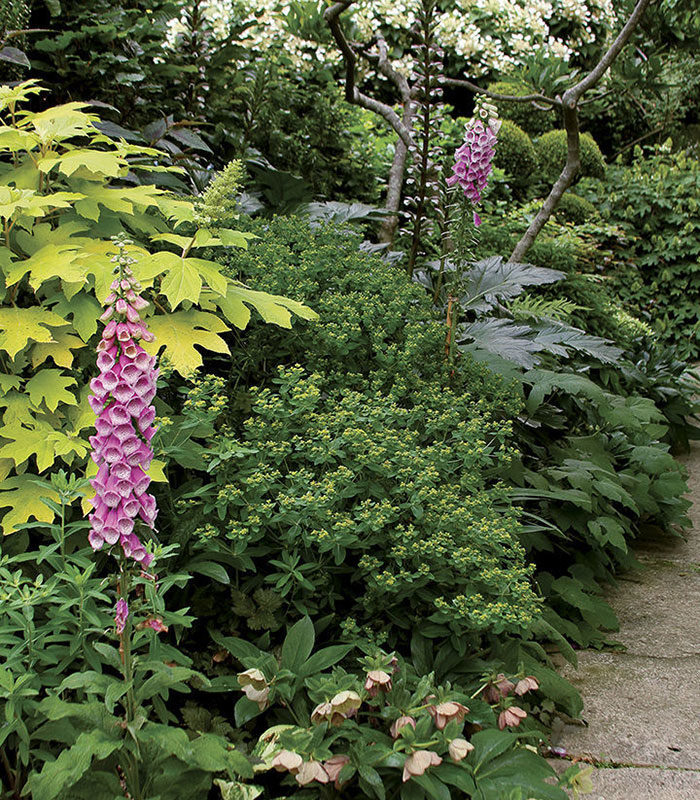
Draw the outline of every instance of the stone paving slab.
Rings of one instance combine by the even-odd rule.
[[[655,658],[625,654],[584,651],[579,654],[579,667],[575,670],[570,666],[561,671],[581,692],[585,703],[583,717],[588,727],[566,725],[557,744],[565,748],[572,755],[590,755],[599,760],[623,764],[633,764],[700,769],[700,656]]]
[[[615,609],[621,621],[620,631],[611,634],[610,638],[625,645],[628,654],[643,656],[683,657],[700,654],[700,625],[688,618],[700,612],[700,568],[658,558],[645,558],[643,568],[619,579],[618,585],[608,593],[606,598]]]
[[[700,771],[688,771],[660,769],[620,768],[618,769],[597,769],[591,776],[593,791],[581,800],[700,800]]]

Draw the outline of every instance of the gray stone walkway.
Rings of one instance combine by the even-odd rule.
[[[583,714],[586,726],[566,725],[557,742],[572,756],[591,756],[598,765],[592,776],[594,790],[589,800],[700,800],[700,446],[696,445],[692,453],[683,459],[689,471],[690,499],[695,503],[689,514],[694,524],[687,541],[666,538],[639,542],[636,551],[644,569],[621,577],[619,584],[607,597],[620,618],[620,632],[610,636],[626,646],[625,652],[581,651],[577,670],[568,665],[561,671],[581,692],[585,703]]]

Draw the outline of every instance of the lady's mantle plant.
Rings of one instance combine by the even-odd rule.
[[[134,243],[124,237],[114,239],[120,250],[115,257],[117,276],[111,285],[111,292],[106,299],[107,307],[101,318],[106,323],[98,349],[97,363],[101,374],[91,381],[89,403],[97,415],[95,435],[90,437],[92,456],[98,467],[97,476],[90,481],[96,493],[93,502],[94,511],[89,516],[91,527],[88,540],[95,550],[120,543],[125,555],[148,567],[151,559],[134,531],[136,518],[140,518],[153,529],[157,511],[155,498],[146,491],[150,482],[147,472],[153,457],[151,441],[156,429],[153,425],[155,409],[151,402],[155,396],[158,371],[155,358],[144,350],[139,341],[153,341],[153,337],[139,314],[148,304],[140,295],[141,286],[134,276],[130,265],[136,261],[126,253],[126,246]]]

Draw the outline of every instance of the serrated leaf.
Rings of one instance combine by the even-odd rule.
[[[10,508],[3,516],[1,523],[3,534],[7,535],[13,532],[16,526],[28,522],[31,517],[40,522],[51,523],[54,518],[54,513],[42,500],[43,496],[55,502],[59,501],[58,493],[47,482],[43,482],[36,476],[26,473],[25,474],[8,478],[3,481],[0,491],[0,508]]]
[[[55,341],[49,328],[65,326],[67,322],[55,313],[39,307],[25,308],[12,308],[0,308],[0,348],[6,351],[12,358],[31,341],[45,343]]]
[[[48,409],[53,412],[61,402],[71,405],[78,405],[75,395],[67,391],[67,387],[77,384],[76,378],[63,374],[60,370],[52,369],[42,369],[26,383],[25,389],[28,393],[32,403],[38,408],[44,400]]]
[[[220,353],[230,354],[229,345],[218,335],[230,330],[215,314],[193,310],[179,311],[170,314],[154,316],[148,319],[148,324],[155,337],[155,342],[142,344],[151,355],[156,355],[164,347],[163,355],[182,376],[192,375],[203,363],[201,355],[194,347],[197,346]]]
[[[48,172],[56,166],[63,175],[70,177],[77,171],[86,171],[94,175],[109,178],[115,178],[120,176],[125,167],[125,161],[118,153],[91,149],[73,149],[62,155],[46,157],[38,161],[37,168],[42,172]]]
[[[84,292],[79,292],[69,299],[62,296],[52,308],[55,313],[65,318],[71,317],[72,326],[84,342],[88,342],[89,338],[98,330],[98,321],[103,309],[94,297]],[[54,338],[58,341],[59,333],[54,334]]]
[[[318,320],[318,314],[302,303],[284,297],[250,289],[239,283],[231,282],[228,286],[225,297],[212,297],[207,299],[218,306],[230,322],[240,329],[244,329],[250,318],[250,307],[255,308],[265,321],[286,328],[291,328],[292,313],[307,320]]]
[[[495,300],[508,300],[521,294],[525,286],[540,285],[557,282],[566,276],[563,272],[531,265],[503,261],[502,257],[491,257],[469,265],[467,269],[462,269],[463,295],[460,299],[460,304],[463,309],[485,310],[492,306]]]
[[[41,364],[50,357],[56,365],[68,368],[72,366],[74,356],[72,350],[81,348],[85,346],[84,342],[79,338],[66,331],[60,330],[54,334],[55,341],[50,343],[38,343],[34,345],[31,351],[32,366],[35,368]]]
[[[527,369],[534,367],[540,361],[535,354],[543,349],[532,337],[532,329],[526,325],[518,325],[510,320],[504,319],[491,318],[464,324],[459,326],[458,340],[460,349],[469,351],[475,348],[486,351]]]

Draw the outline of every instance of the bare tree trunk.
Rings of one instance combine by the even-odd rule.
[[[509,259],[510,262],[520,262],[556,208],[565,191],[570,187],[580,167],[580,142],[577,105],[571,106],[564,105],[564,120],[567,133],[567,157],[565,165],[560,175],[542,206],[524,234],[518,242]]]
[[[379,242],[392,244],[398,226],[399,218],[398,213],[401,202],[403,182],[408,151],[404,142],[401,138],[397,138],[394,157],[388,178],[385,208],[390,213],[383,221],[379,234]],[[414,108],[413,104],[409,98],[405,103],[402,122],[411,133],[413,128]]]
[[[510,262],[521,262],[537,236],[553,213],[565,191],[571,185],[580,165],[580,142],[578,116],[578,106],[580,98],[601,79],[617,57],[639,23],[643,14],[651,0],[638,0],[633,11],[617,37],[598,63],[586,76],[563,94],[561,104],[567,136],[567,158],[564,168],[538,213],[515,247],[509,259]]]
[[[407,153],[407,149],[402,140],[397,139],[393,161],[388,177],[385,210],[390,212],[383,220],[378,237],[380,242],[392,244],[399,221],[398,212],[400,206],[403,182]]]

